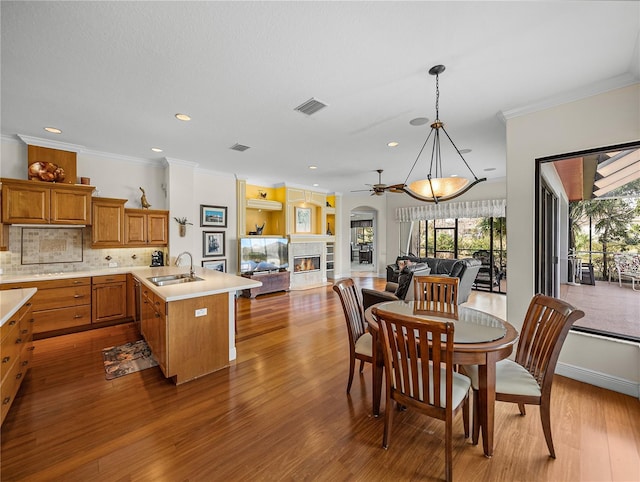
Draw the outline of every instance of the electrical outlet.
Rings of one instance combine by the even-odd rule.
[[[207,308],[201,308],[203,309],[199,309],[195,310],[195,317],[199,317],[207,315]]]
[[[109,262],[109,266],[110,268],[114,268],[118,266],[118,263],[116,262]]]

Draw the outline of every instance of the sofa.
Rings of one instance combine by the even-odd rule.
[[[416,263],[409,266],[404,267],[399,274],[397,283],[388,281],[383,291],[365,288],[361,289],[362,293],[363,305],[365,309],[377,303],[385,301],[404,300],[409,301],[413,299],[414,291],[413,287],[414,283],[413,276],[425,276],[431,274],[431,268],[425,263]]]
[[[387,286],[384,291],[396,290],[399,277],[401,273],[405,268],[416,265],[425,265],[429,267],[431,275],[448,276],[458,277],[460,279],[458,291],[458,299],[459,303],[463,303],[467,301],[474,283],[482,264],[481,260],[472,258],[455,259],[433,258],[428,257],[424,258],[409,256],[401,256],[396,259],[396,263],[387,266]]]

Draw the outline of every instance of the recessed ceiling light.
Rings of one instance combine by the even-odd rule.
[[[473,151],[471,150],[473,149],[468,149],[468,148],[466,149],[460,149],[459,152],[461,154],[467,154]]]
[[[315,183],[311,185],[314,187],[318,187],[320,185],[317,183]]]
[[[151,148],[152,151],[158,153],[163,152],[163,150],[159,148],[155,147]]]
[[[44,130],[51,133],[57,134],[61,134],[63,132],[59,129],[54,127],[45,127]]]
[[[175,116],[178,120],[185,121],[190,121],[191,119],[190,115],[179,113],[177,114],[175,114]]]
[[[400,144],[396,141],[390,141],[392,142],[388,142],[387,146],[390,147],[395,147],[399,145]]]
[[[414,126],[420,126],[428,123],[429,121],[429,119],[425,117],[419,117],[411,120],[409,123]]]
[[[317,166],[313,165],[310,165],[308,168],[312,170],[318,169],[317,168]]]
[[[451,174],[450,177],[458,177],[458,175],[456,174]]]
[[[494,171],[497,169],[495,168],[485,168],[484,171],[487,172]]]

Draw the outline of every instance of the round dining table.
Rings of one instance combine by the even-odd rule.
[[[380,341],[378,334],[379,328],[377,321],[372,312],[374,306],[383,314],[385,312],[425,319],[454,322],[454,348],[453,363],[460,365],[478,365],[479,385],[479,398],[473,402],[479,404],[479,419],[485,456],[489,457],[493,455],[494,410],[495,400],[496,366],[497,361],[507,358],[512,352],[518,337],[518,332],[511,324],[489,313],[460,305],[455,313],[445,313],[431,310],[429,305],[422,301],[407,301],[400,300],[378,303],[365,310],[365,317],[373,339],[373,416],[379,416],[384,366]]]

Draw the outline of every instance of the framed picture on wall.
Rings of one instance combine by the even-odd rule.
[[[218,206],[200,205],[201,212],[200,215],[200,227],[227,227],[227,207]]]
[[[226,259],[220,259],[218,260],[203,260],[202,263],[202,267],[206,269],[209,269],[221,272],[226,272]]]
[[[311,209],[307,208],[295,207],[295,233],[311,233]]]
[[[225,232],[212,232],[204,231],[203,234],[203,257],[220,256],[224,256],[225,252]]]

